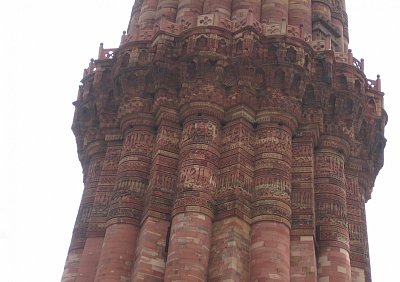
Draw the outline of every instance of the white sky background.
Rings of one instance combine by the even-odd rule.
[[[26,281],[51,282],[60,280],[83,187],[81,169],[77,156],[74,136],[70,129],[74,110],[72,103],[76,98],[80,79],[91,58],[96,58],[100,41],[105,43],[105,48],[118,47],[121,34],[127,26],[134,0],[71,0],[67,1],[53,0],[21,1],[4,0],[0,12],[0,129],[0,281],[9,282]],[[365,70],[368,77],[374,80],[379,72],[382,78],[382,88],[385,93],[385,106],[389,116],[389,122],[386,128],[387,145],[385,151],[385,165],[378,177],[372,198],[367,206],[369,237],[373,282],[398,281],[398,256],[400,249],[397,239],[400,229],[398,222],[400,199],[400,189],[395,182],[399,173],[400,135],[397,129],[400,123],[400,97],[395,85],[400,61],[397,50],[400,10],[400,0],[347,0],[347,11],[349,16],[350,46],[356,58],[365,58]]]

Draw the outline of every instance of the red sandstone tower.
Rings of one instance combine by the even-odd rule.
[[[84,175],[84,189],[62,281],[210,281],[281,281],[358,282],[371,281],[365,213],[365,203],[370,197],[375,178],[383,164],[384,128],[387,121],[379,79],[368,80],[363,72],[364,62],[354,58],[348,47],[347,17],[343,0],[137,0],[133,8],[128,30],[123,34],[120,47],[115,49],[100,49],[98,59],[92,61],[86,70],[79,90],[73,127]]]

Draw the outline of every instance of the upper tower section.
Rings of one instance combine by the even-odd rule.
[[[345,0],[312,0],[312,6],[313,40],[322,40],[330,37],[332,43],[331,48],[335,51],[342,52],[346,52],[348,49],[349,38],[348,31],[348,23],[345,5]]]
[[[176,35],[181,33],[188,29],[200,26],[221,26],[233,32],[247,24],[253,25],[266,35],[290,32],[307,41],[317,41],[322,40],[329,41],[328,48],[338,52],[347,52],[349,39],[348,32],[348,23],[345,5],[345,0],[221,0],[136,0],[133,8],[125,42],[130,41],[141,40],[140,31],[148,37],[158,30],[167,28]]]
[[[283,111],[284,106],[289,114],[294,113],[295,124],[319,128],[319,134],[343,135],[348,143],[357,144],[352,147],[352,156],[371,161],[369,168],[364,169],[374,178],[383,164],[384,130],[387,118],[384,108],[380,78],[369,80],[364,73],[364,61],[356,59],[348,48],[347,17],[344,0],[137,0],[134,4],[127,32],[123,32],[119,48],[105,49],[101,43],[98,60],[92,60],[85,72],[78,98],[76,117],[73,128],[79,140],[78,145],[83,153],[94,135],[87,136],[90,129],[99,127],[100,131],[117,132],[125,130],[124,117],[133,113],[132,107],[128,102],[139,97],[147,97],[143,107],[155,113],[165,105],[163,95],[172,94],[171,107],[179,106],[180,114],[184,115],[193,103],[213,102],[218,110],[212,115],[229,119],[233,110],[244,105],[252,113],[262,113],[265,108]],[[197,84],[208,85],[196,95],[191,95],[195,89],[187,90]],[[99,89],[107,89],[103,94]]]
[[[284,21],[293,26],[301,27],[305,35],[311,35],[312,31],[312,0],[205,0],[137,0],[133,7],[127,35],[132,36],[137,29],[146,29],[150,30],[160,26],[160,22],[164,19],[175,24],[181,25],[181,31],[191,27],[202,25],[210,25],[210,21],[205,21],[197,18],[202,15],[212,15],[213,20],[217,18],[223,21],[233,21],[231,29],[234,29],[249,17],[260,23],[264,23],[267,25],[276,24],[280,24]],[[332,2],[330,1],[321,1],[324,2]]]

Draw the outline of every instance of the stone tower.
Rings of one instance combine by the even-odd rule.
[[[358,282],[371,281],[365,211],[365,203],[370,197],[375,178],[383,164],[384,128],[387,121],[379,79],[367,79],[363,71],[364,61],[356,59],[348,48],[348,28],[344,0],[137,0],[133,7],[128,29],[122,36],[120,47],[106,50],[100,45],[98,59],[90,62],[79,89],[72,129],[76,137],[79,157],[83,168],[84,189],[62,280],[66,281],[245,281],[349,281]]]

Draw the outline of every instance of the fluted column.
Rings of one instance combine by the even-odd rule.
[[[84,169],[84,188],[81,201],[76,220],[67,259],[65,265],[64,271],[61,282],[78,281],[79,276],[88,276],[97,266],[85,263],[91,258],[88,258],[88,252],[85,252],[86,243],[88,244],[86,248],[93,245],[92,242],[87,242],[88,229],[98,182],[104,158],[105,147],[104,144],[96,129],[94,132],[87,135],[88,144],[85,147],[85,156],[88,160],[87,165]],[[94,140],[90,140],[91,136],[96,136]]]
[[[216,212],[213,224],[212,239],[208,278],[207,282],[213,282],[226,280],[239,282],[244,281],[249,281],[250,221],[250,206],[251,192],[253,180],[253,154],[254,130],[252,124],[244,118],[238,118],[227,122],[223,129],[221,141],[221,149],[220,172],[216,195]],[[241,110],[235,110],[229,114],[235,116],[242,116],[245,112]]]
[[[365,192],[369,183],[369,176],[362,174],[363,160],[351,157],[346,168],[346,185],[347,205],[350,243],[350,257],[352,276],[352,282],[363,282],[370,281],[368,250],[367,246],[368,244],[366,236],[367,230],[365,215]]]
[[[207,281],[207,275],[212,226],[214,194],[216,187],[218,171],[220,128],[219,122],[213,115],[203,113],[200,108],[196,114],[194,108],[189,108],[190,114],[184,114],[183,130],[180,145],[180,163],[178,183],[178,191],[174,207],[166,270],[165,281]]]
[[[231,18],[232,10],[232,0],[221,0],[217,1],[213,0],[205,0],[203,13],[205,14],[212,13],[217,13],[229,19]]]
[[[176,22],[179,23],[186,17],[192,18],[193,20],[197,20],[197,16],[203,14],[203,10],[204,0],[199,0],[195,1],[189,0],[179,0]]]
[[[298,26],[302,26],[303,32],[303,36],[310,35],[312,34],[312,29],[311,6],[311,0],[289,0],[289,4],[288,23],[289,25]]]
[[[312,15],[317,18],[322,18],[326,21],[330,21],[331,17],[331,7],[329,2],[327,1],[316,0],[312,0],[312,6],[311,4],[312,10]]]
[[[239,20],[245,17],[246,17],[250,10],[252,11],[253,15],[256,20],[260,20],[261,14],[261,1],[259,0],[244,0],[246,1],[240,0],[233,0],[232,3],[232,17],[234,17]]]
[[[107,145],[106,152],[98,178],[97,188],[92,211],[89,222],[87,237],[78,272],[77,282],[92,281],[94,280],[100,256],[105,233],[104,223],[107,221],[107,214],[108,206],[112,191],[115,184],[115,180],[120,156],[121,146],[121,135],[106,135],[105,138]],[[94,170],[99,170],[95,166]]]
[[[291,205],[290,201],[291,189],[292,147],[292,135],[296,123],[289,114],[266,111],[259,114],[256,132],[255,151],[254,185],[253,200],[253,222],[251,230],[251,242],[250,281],[260,281],[272,279],[280,281],[290,281],[290,247]]]
[[[149,186],[146,196],[146,206],[138,241],[138,246],[136,252],[136,258],[132,276],[132,281],[164,281],[166,260],[167,257],[172,205],[176,190],[177,176],[177,172],[179,160],[179,143],[181,132],[176,111],[169,109],[161,109],[157,115],[157,134],[154,147],[154,155],[151,169]]]
[[[331,3],[327,1],[316,0],[312,0],[312,4],[311,8],[312,12],[312,19],[313,25],[312,40],[325,40],[327,35],[328,36],[334,39],[335,37],[330,31],[326,30],[327,31],[323,31],[321,30],[326,29],[323,23],[327,23],[331,21],[332,14],[331,11]]]
[[[78,275],[74,281],[85,282],[93,281],[96,273],[102,245],[104,237],[91,237],[87,238],[80,262],[78,271]]]
[[[361,230],[363,233],[363,245],[364,249],[363,253],[364,257],[364,270],[365,282],[371,282],[372,280],[371,272],[370,257],[369,251],[368,234],[367,226],[366,213],[366,209],[365,202],[367,197],[365,196],[366,194],[366,189],[370,190],[372,185],[369,181],[365,181],[365,183],[362,179],[362,181],[360,181],[363,191],[362,199],[364,200],[364,204],[361,207],[361,217],[362,221],[361,226]],[[368,177],[365,174],[364,177]]]
[[[129,23],[127,32],[128,34],[132,34],[136,28],[138,28],[139,19],[143,0],[139,1],[136,1],[134,6],[132,8],[131,17]]]
[[[156,21],[157,21],[163,17],[165,17],[169,20],[173,22],[175,22],[176,18],[179,0],[159,0],[158,3],[156,15]]]
[[[338,47],[336,51],[341,52],[347,52],[348,43],[349,41],[348,37],[347,24],[347,17],[345,5],[344,0],[336,0],[338,1],[333,1],[332,6],[332,14],[331,23],[334,28],[336,28],[339,33],[338,42]]]
[[[315,228],[314,190],[314,171],[315,167],[314,156],[314,147],[316,142],[319,129],[317,128],[299,130],[292,143],[293,158],[292,171],[292,196],[291,194],[292,214],[291,247],[291,282],[310,281],[317,281],[317,274]]]
[[[287,19],[288,17],[288,10],[289,0],[262,0],[261,19],[261,21],[264,21],[268,23],[281,23],[283,18]]]
[[[346,156],[348,155],[349,147],[348,143],[339,137],[324,135],[321,138],[315,159],[316,164],[315,181],[316,185],[315,190],[316,221],[317,235],[319,247],[318,258],[318,281],[351,281],[351,272],[349,252],[349,239],[347,215],[344,165]]]
[[[337,52],[345,52],[344,45],[344,40],[343,36],[344,32],[344,27],[342,21],[337,18],[333,17],[332,16],[331,22],[334,27],[339,33],[339,37],[338,35],[337,42],[338,44],[335,50]]]
[[[130,119],[126,119],[121,125],[124,137],[120,162],[118,168],[118,178],[111,201],[108,225],[105,236],[95,281],[120,281],[120,279],[130,280],[139,229],[139,225],[141,220],[143,207],[143,196],[148,183],[152,154],[152,148],[154,136],[151,118],[144,115],[139,115]]]
[[[156,13],[158,4],[158,0],[144,0],[142,6],[139,18],[139,22],[138,22],[142,29],[152,29],[156,19]]]

